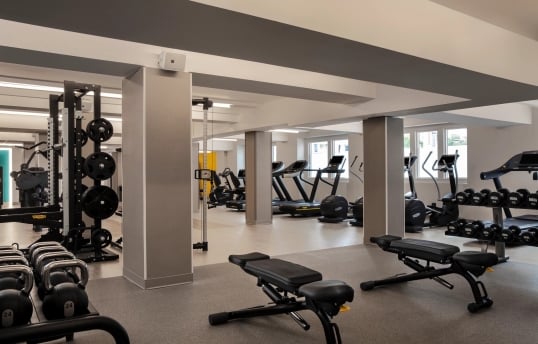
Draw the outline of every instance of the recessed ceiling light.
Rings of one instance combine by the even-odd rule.
[[[228,138],[214,138],[211,140],[218,141],[227,141],[236,142],[237,140],[238,139]]]
[[[226,108],[230,108],[231,106],[232,105],[228,103],[224,103],[214,102],[213,105],[213,107]]]
[[[29,84],[0,81],[0,87],[1,87],[32,90],[52,92],[58,93],[62,93],[65,89],[63,87]],[[101,92],[101,96],[103,97],[121,99],[122,95],[121,94],[105,92]],[[93,95],[93,92],[89,92],[88,95]]]
[[[275,130],[270,130],[270,132],[274,132],[287,133],[292,133],[296,134],[300,132],[299,130],[287,129],[273,129]]]
[[[48,117],[51,115],[48,113],[42,112],[38,112],[24,111],[14,110],[0,109],[0,114],[12,115],[31,116]]]

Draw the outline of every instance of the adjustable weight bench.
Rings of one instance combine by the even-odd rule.
[[[403,263],[418,272],[406,274],[379,280],[364,282],[360,285],[362,290],[367,291],[379,286],[429,278],[450,289],[454,288],[452,284],[440,277],[441,276],[454,273],[463,276],[470,285],[475,301],[468,304],[467,311],[474,313],[482,309],[490,307],[494,302],[488,297],[484,284],[475,278],[485,273],[486,269],[498,263],[498,258],[495,254],[470,251],[461,252],[457,246],[432,241],[413,239],[403,239],[397,236],[386,235],[382,236],[369,238],[371,242],[375,243],[385,251],[396,253]],[[431,262],[442,264],[451,264],[448,268],[437,268],[430,265]],[[417,259],[425,260],[427,265],[422,265]]]
[[[310,310],[314,312],[322,323],[327,344],[333,344],[342,343],[338,326],[330,320],[339,313],[341,306],[353,300],[354,290],[344,282],[332,280],[323,281],[321,273],[300,265],[278,259],[273,259],[262,253],[255,252],[242,255],[229,255],[229,261],[239,266],[247,273],[257,278],[257,284],[272,301],[269,305],[249,308],[230,312],[222,312],[209,315],[209,324],[214,325],[222,324],[234,319],[281,314],[287,314],[306,331],[311,327],[297,311]]]

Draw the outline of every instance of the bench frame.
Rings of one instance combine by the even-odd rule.
[[[209,315],[209,323],[212,325],[224,324],[230,320],[263,316],[282,314],[288,314],[302,329],[306,331],[310,329],[310,325],[298,312],[304,310],[309,310],[314,312],[319,319],[323,327],[325,338],[327,344],[341,344],[342,341],[339,329],[336,323],[331,322],[332,317],[338,314],[341,304],[326,302],[318,302],[302,295],[299,291],[291,292],[287,291],[275,284],[269,282],[245,269],[245,264],[242,265],[232,260],[231,255],[229,261],[239,266],[246,272],[257,278],[257,284],[262,290],[271,300],[269,304],[251,307],[229,312],[214,313]],[[268,256],[264,259],[270,259]]]
[[[494,302],[489,298],[484,284],[480,281],[466,268],[456,260],[449,257],[434,262],[441,264],[450,264],[450,267],[438,268],[431,265],[432,260],[420,259],[426,262],[425,264],[415,257],[411,257],[407,255],[400,249],[391,247],[389,243],[399,239],[394,239],[379,243],[374,236],[370,241],[377,244],[385,251],[398,254],[398,259],[407,266],[416,271],[416,273],[404,274],[379,280],[374,280],[360,283],[360,286],[363,291],[367,291],[379,286],[388,285],[423,279],[432,279],[450,290],[455,286],[439,276],[441,276],[455,273],[463,277],[468,283],[472,291],[475,302],[469,303],[467,307],[469,312],[474,313],[482,309],[489,308]]]

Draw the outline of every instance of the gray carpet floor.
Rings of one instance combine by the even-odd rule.
[[[456,286],[450,290],[431,280],[422,280],[362,292],[359,287],[360,282],[385,277],[410,270],[397,260],[397,256],[370,245],[360,245],[283,256],[279,257],[320,271],[326,279],[337,279],[345,281],[355,289],[355,299],[350,305],[352,309],[333,318],[340,328],[344,343],[474,343],[537,343],[538,305],[538,266],[513,262],[497,265],[494,272],[488,272],[481,277],[494,303],[490,309],[471,315],[465,307],[474,299],[465,279],[457,275],[449,275],[445,278]],[[207,319],[208,314],[264,304],[269,300],[257,286],[255,279],[233,264],[225,263],[195,268],[195,283],[152,290],[142,290],[121,277],[93,280],[87,286],[92,303],[100,313],[118,320],[127,330],[133,343],[258,343],[324,343],[323,329],[311,311],[301,312],[311,325],[311,330],[304,332],[289,316],[283,315],[234,321],[221,326],[209,326]],[[75,335],[75,343],[113,343],[112,338],[98,331]]]

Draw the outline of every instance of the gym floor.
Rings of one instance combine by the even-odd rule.
[[[209,249],[206,253],[199,250],[193,250],[193,266],[199,266],[227,262],[229,254],[240,254],[253,251],[259,251],[273,256],[363,244],[363,232],[361,227],[354,227],[345,222],[335,224],[321,223],[314,217],[293,217],[286,215],[273,215],[273,223],[269,225],[246,225],[244,213],[230,210],[223,207],[217,207],[208,211],[208,237]],[[32,231],[30,225],[15,223],[0,223],[0,244],[20,243],[21,247],[26,247],[39,238],[40,234]],[[406,233],[407,237],[420,238],[459,246],[461,250],[483,250],[484,245],[472,239],[444,235],[444,228],[425,229],[422,233]],[[120,255],[119,259],[115,261],[90,264],[90,278],[95,279],[122,276],[122,264],[121,251],[113,248],[106,248]],[[506,255],[513,261],[532,264],[538,264],[538,248],[528,246],[506,247]],[[104,221],[104,228],[110,230],[115,240],[121,236],[121,217],[115,215]],[[201,229],[200,213],[193,213],[193,232],[192,237],[193,243],[201,241]],[[489,246],[488,251],[494,253],[494,247]]]
[[[130,334],[132,343],[283,343],[303,343],[324,342],[319,322],[307,311],[303,313],[313,327],[306,333],[285,315],[238,321],[215,327],[210,327],[206,320],[209,313],[238,309],[268,302],[253,278],[227,262],[228,255],[259,251],[304,265],[321,272],[325,279],[339,279],[345,281],[355,289],[355,298],[350,312],[340,314],[334,320],[340,327],[344,343],[432,343],[472,342],[476,343],[536,343],[535,329],[538,300],[538,283],[537,248],[523,246],[505,249],[510,263],[498,265],[493,273],[487,273],[481,278],[495,303],[491,309],[472,315],[466,311],[466,304],[472,301],[471,291],[463,279],[455,275],[447,276],[447,280],[455,284],[454,290],[449,290],[429,280],[418,281],[367,292],[360,291],[359,282],[409,271],[394,255],[381,250],[374,245],[362,245],[362,228],[350,226],[346,223],[322,224],[314,218],[295,218],[279,215],[274,217],[272,225],[246,226],[244,214],[219,208],[208,211],[209,252],[194,251],[195,281],[191,284],[143,291],[121,277],[121,261],[90,264],[90,282],[87,287],[90,299],[99,312],[120,321]],[[38,236],[27,224],[0,224],[0,239],[3,244],[19,242],[24,248]],[[408,236],[454,244],[466,250],[481,250],[481,245],[469,239],[445,236],[443,229],[428,229],[421,233]],[[76,335],[76,343],[112,343],[107,334],[93,332]],[[121,234],[121,218],[115,216],[105,221],[105,226],[117,239]],[[193,242],[200,241],[199,214],[194,214]]]

